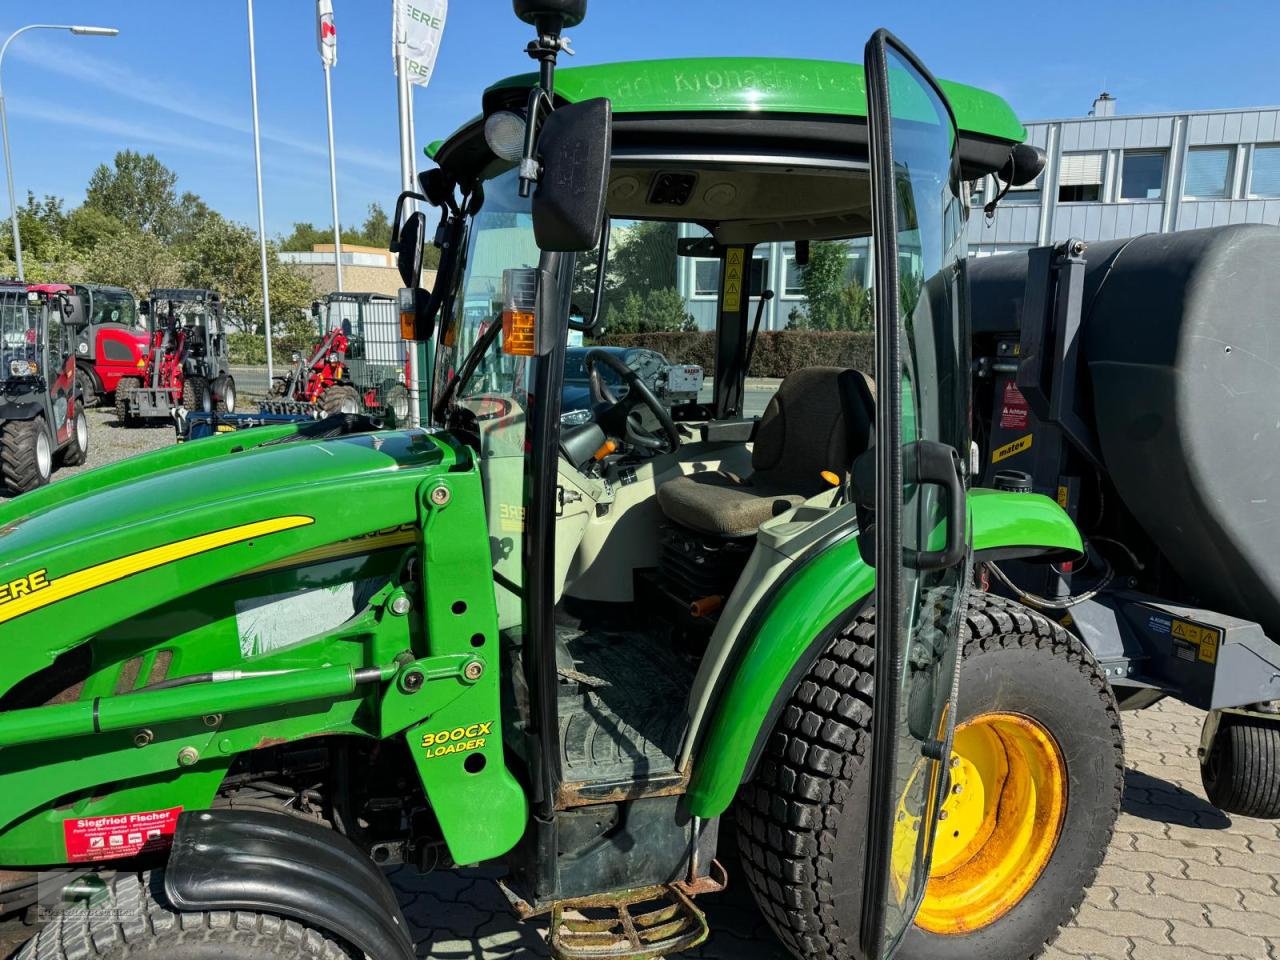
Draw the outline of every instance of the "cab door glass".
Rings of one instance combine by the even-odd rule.
[[[959,621],[968,569],[964,495],[958,451],[968,451],[967,296],[964,281],[966,208],[960,197],[956,129],[948,104],[930,76],[908,51],[882,31],[867,46],[867,77],[872,118],[873,194],[879,202],[876,212],[876,289],[894,291],[897,297],[877,305],[877,375],[879,379],[877,519],[877,694],[867,886],[862,935],[865,954],[875,957],[890,954],[911,924],[924,894],[953,724]]]

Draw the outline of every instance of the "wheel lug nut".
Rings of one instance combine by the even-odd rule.
[[[960,784],[955,784],[952,788],[953,795],[960,795],[963,791],[963,786]]]

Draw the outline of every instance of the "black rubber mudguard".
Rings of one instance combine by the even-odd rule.
[[[0,400],[0,421],[19,421],[30,420],[43,413],[43,407],[39,402],[19,403]]]
[[[339,937],[368,956],[387,960],[414,960],[415,949],[396,897],[384,874],[350,840],[319,824],[283,814],[246,810],[212,810],[181,814],[164,877],[165,891],[175,908],[188,911],[251,910],[293,918]]]

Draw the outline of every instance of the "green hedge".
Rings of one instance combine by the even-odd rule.
[[[838,366],[851,367],[869,373],[874,369],[873,334],[861,332],[825,332],[787,330],[759,333],[749,376],[780,378],[807,366]],[[598,344],[646,348],[658,351],[673,362],[683,362],[701,365],[708,376],[714,375],[714,335],[710,332],[655,332],[649,333],[606,335],[598,340]]]
[[[256,366],[266,365],[266,352],[264,335],[244,332],[236,332],[228,334],[228,348],[231,364],[238,365]],[[293,352],[309,353],[315,347],[315,336],[302,340],[286,337],[273,337],[273,358],[277,364],[288,361]]]

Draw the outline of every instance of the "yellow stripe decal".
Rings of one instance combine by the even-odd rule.
[[[275,518],[237,526],[156,547],[90,567],[50,580],[37,589],[0,604],[0,624],[33,611],[115,581],[209,551],[255,538],[312,524],[313,517],[295,515]]]

